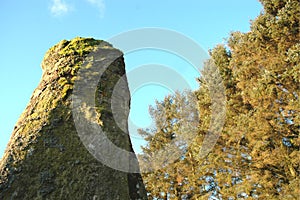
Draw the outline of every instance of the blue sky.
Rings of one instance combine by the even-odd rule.
[[[261,4],[255,0],[229,0],[225,1],[217,0],[190,0],[186,1],[178,0],[153,0],[149,1],[133,0],[72,0],[34,0],[28,1],[2,0],[0,4],[1,35],[0,40],[0,64],[1,68],[0,79],[0,157],[1,157],[17,120],[29,101],[32,93],[39,83],[42,72],[40,64],[47,49],[63,39],[71,39],[77,36],[86,37],[93,37],[97,39],[108,39],[117,34],[134,29],[149,27],[157,27],[169,29],[179,32],[194,40],[206,51],[220,43],[224,43],[224,38],[228,37],[230,32],[238,30],[244,32],[249,31],[250,20],[255,18],[261,11]],[[157,51],[145,50],[125,55],[126,68],[128,72],[138,66],[151,63],[156,63],[172,67],[181,73],[194,88],[196,84],[194,79],[198,73],[186,62],[173,55]],[[131,121],[139,127],[144,127],[150,124],[152,120],[147,116],[148,104],[154,103],[154,98],[161,98],[170,91],[165,87],[149,84],[133,92]],[[133,140],[134,147],[138,152],[138,146],[142,140],[136,136]]]

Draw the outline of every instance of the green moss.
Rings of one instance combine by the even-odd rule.
[[[62,92],[61,90],[61,95],[62,99],[65,99],[70,93],[73,89],[73,85],[71,84],[65,84],[63,87]]]
[[[77,77],[75,76],[71,78],[71,82],[72,84],[76,81]]]
[[[91,51],[103,41],[99,40],[96,40],[92,38],[85,38],[77,37],[70,41],[59,53],[61,55],[65,55],[63,56],[70,55],[78,55],[83,56],[83,55],[88,53]]]
[[[58,80],[58,84],[63,87],[65,84],[69,83],[69,81],[64,77],[63,77]]]
[[[64,40],[60,41],[60,42],[49,49],[48,52],[52,52],[57,48],[63,48],[68,45],[68,43],[71,41]]]

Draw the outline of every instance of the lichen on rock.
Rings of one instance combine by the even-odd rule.
[[[130,199],[147,199],[145,189],[140,174],[123,172],[107,167],[91,155],[81,142],[76,130],[72,114],[71,97],[78,72],[88,54],[100,48],[108,48],[113,49],[112,45],[100,40],[89,38],[76,38],[70,41],[63,40],[48,50],[42,62],[43,75],[40,84],[33,93],[30,102],[17,122],[4,155],[0,163],[0,199],[22,199],[26,200],[39,199],[117,199],[125,200]],[[129,151],[133,152],[128,132],[124,135],[116,126],[107,102],[113,92],[111,88],[125,73],[125,66],[123,57],[121,56],[109,66],[103,75],[104,79],[97,88],[96,95],[96,113],[90,119],[101,126],[109,133],[108,138],[117,145]],[[128,117],[129,102],[124,98],[128,108],[124,108],[124,115]],[[124,91],[129,96],[128,86]]]

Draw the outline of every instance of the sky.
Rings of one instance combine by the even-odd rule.
[[[225,1],[217,0],[186,0],[153,0],[149,1],[135,0],[45,0],[18,1],[14,0],[1,0],[0,5],[0,21],[1,25],[0,50],[0,65],[1,69],[0,78],[0,157],[2,156],[15,124],[28,103],[34,89],[38,86],[42,73],[40,64],[46,51],[55,44],[64,39],[71,39],[78,36],[107,40],[115,36],[128,31],[150,27],[172,30],[190,38],[207,51],[218,44],[224,44],[231,31],[248,32],[250,25],[250,20],[257,17],[263,8],[257,0],[229,0]],[[125,54],[126,69],[128,74],[135,69],[147,65],[161,65],[173,69],[187,81],[191,89],[197,89],[195,78],[199,76],[199,72],[187,61],[171,53],[153,49],[143,49]],[[153,83],[142,85],[131,92],[132,102],[129,120],[132,125],[130,130],[133,146],[136,152],[140,152],[139,146],[144,143],[136,133],[135,128],[147,128],[152,122],[148,112],[148,105],[154,103],[154,99],[162,99],[166,94],[174,92],[169,87]],[[129,78],[129,86],[131,81]]]

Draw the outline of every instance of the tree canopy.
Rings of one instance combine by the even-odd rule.
[[[300,130],[300,47],[299,38],[300,4],[298,0],[260,0],[264,8],[260,15],[251,22],[251,29],[248,33],[232,32],[227,41],[226,45],[219,45],[210,51],[211,60],[215,65],[208,64],[202,71],[203,76],[199,78],[199,89],[193,92],[177,93],[166,97],[164,101],[157,103],[156,107],[150,109],[156,125],[154,130],[139,130],[148,142],[147,146],[143,148],[143,153],[140,157],[141,165],[154,170],[143,174],[144,181],[147,188],[150,199],[275,199],[299,199],[300,189],[300,154],[299,150],[300,144],[299,134]],[[210,81],[216,80],[215,72],[221,75],[226,96],[226,120],[217,142],[207,156],[203,158],[199,155],[204,138],[209,134],[213,107],[211,93]],[[191,119],[181,114],[187,109],[181,109],[182,102],[196,105],[198,116],[189,121],[182,123],[182,118]],[[150,159],[162,148],[168,149],[170,145],[178,149],[172,161],[164,165],[165,160],[173,151],[166,151],[158,157],[162,159]],[[181,135],[187,134],[185,128],[189,124],[196,128],[189,137],[190,142],[182,144],[174,141]],[[196,96],[196,101],[189,101],[188,96]]]

